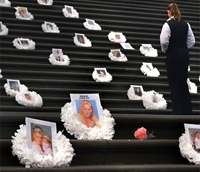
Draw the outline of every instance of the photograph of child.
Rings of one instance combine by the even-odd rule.
[[[18,91],[19,93],[20,89],[20,81],[19,80],[15,80],[7,79],[7,83],[10,89],[15,90],[13,91]]]
[[[105,77],[107,73],[106,69],[104,68],[95,68],[96,71],[99,77]]]
[[[74,94],[70,94],[70,96],[73,103],[74,101],[75,109],[76,113],[79,115],[78,117],[81,122],[87,127],[90,128],[97,127],[101,127],[99,122],[99,118],[101,114],[102,116],[102,109],[99,98],[98,94],[88,94],[83,95],[83,94],[78,95]]]
[[[84,35],[80,34],[77,34],[77,38],[78,42],[82,43],[80,44],[85,44],[85,42]]]
[[[30,118],[26,118],[27,133],[28,141],[28,145],[31,150],[32,148],[32,152],[35,153],[37,152],[38,153],[41,155],[49,155],[53,156],[53,139],[55,138],[56,132],[56,125],[55,123],[39,120],[34,119]]]
[[[200,152],[200,125],[190,124],[186,124],[184,125],[185,127],[186,133],[188,137],[188,138],[190,141],[192,145],[192,146],[196,152],[197,151],[199,154]]]

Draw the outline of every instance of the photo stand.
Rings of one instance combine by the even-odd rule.
[[[99,119],[99,124],[100,122],[101,127],[98,127],[96,126],[92,128],[88,128],[78,119],[77,114],[73,109],[72,103],[67,103],[62,107],[61,112],[61,121],[64,122],[64,126],[69,133],[79,140],[100,140],[98,139],[112,140],[113,137],[115,132],[114,129],[115,121],[110,112],[106,109],[103,110],[103,113]]]
[[[43,32],[52,33],[60,33],[60,31],[56,24],[52,22],[43,21],[45,22],[41,25]]]
[[[141,72],[148,77],[159,77],[160,75],[160,73],[156,67],[153,67],[152,63],[147,63],[143,62],[141,67],[140,68]]]
[[[5,82],[4,87],[6,94],[12,97],[15,97],[17,93],[21,92],[25,92],[28,91],[28,88],[24,85],[19,82],[17,82],[17,83],[19,87],[19,91],[17,90],[11,89],[8,83],[6,83]],[[20,81],[18,80],[11,80],[12,81]],[[7,82],[10,81],[10,78],[9,80],[8,78]]]
[[[100,25],[99,24],[94,21],[96,20],[87,19],[86,17],[85,21],[86,20],[83,24],[83,25],[86,29],[93,30],[102,30]]]
[[[55,54],[54,55],[53,50],[52,48],[52,52],[49,57],[49,62],[53,65],[68,66],[70,63],[70,58],[66,55],[63,54],[63,53],[59,55],[60,54]],[[62,52],[62,49],[61,50]]]
[[[7,29],[6,25],[4,25],[1,21],[0,24],[0,36],[7,35],[8,35],[8,27]]]
[[[125,57],[125,53],[124,55],[120,50],[121,49],[111,49],[108,55],[108,56],[112,61],[123,62],[127,62],[128,60],[126,56]]]
[[[145,109],[152,110],[166,110],[167,108],[167,103],[163,96],[163,95],[158,93],[153,90],[152,91],[148,91],[143,93],[142,97],[143,103],[143,107],[144,105]]]
[[[157,57],[158,56],[158,52],[157,49],[154,49],[151,44],[143,44],[139,47],[141,48],[139,49],[142,55],[143,54],[144,56],[151,57]]]
[[[43,5],[49,6],[53,5],[53,0],[37,0],[38,4]]]
[[[25,38],[15,38],[13,41],[13,46],[17,48],[17,49],[30,50],[34,50],[35,48],[35,42],[33,40]]]
[[[92,47],[92,44],[90,40],[83,34],[75,33],[75,35],[73,39],[74,40],[74,44],[77,46],[82,47]],[[84,42],[80,42],[80,40],[82,41]]]
[[[142,100],[142,96],[144,92],[143,87],[140,85],[130,85],[130,87],[127,92],[127,97],[128,95],[129,100],[137,100],[135,101],[139,100]]]
[[[119,32],[115,32],[111,31],[108,35],[108,39],[112,42],[117,43],[125,43],[126,41],[126,37],[122,34],[124,33]]]
[[[28,107],[42,107],[43,103],[42,97],[40,95],[33,91],[27,91],[25,92],[18,92],[15,97],[16,102],[21,105]]]
[[[107,72],[106,68],[95,68],[92,74],[93,79],[97,82],[111,82],[112,80],[112,75],[111,74]]]
[[[20,125],[20,127],[15,133],[11,140],[12,144],[12,151],[14,156],[17,156],[21,164],[25,165],[26,169],[31,167],[36,168],[45,168],[64,167],[69,166],[73,158],[74,154],[74,150],[69,140],[60,132],[57,133],[55,138],[54,141],[54,155],[40,155],[39,153],[35,153],[33,154],[31,149],[28,147],[27,140],[26,125]]]
[[[8,0],[0,0],[0,7],[10,7],[11,6],[11,2]]]
[[[17,19],[24,20],[33,20],[34,19],[33,15],[29,12],[28,13],[28,9],[25,7],[14,7],[16,10],[15,15]]]
[[[182,156],[183,157],[187,159],[190,163],[193,163],[197,165],[200,165],[200,159],[199,144],[199,140],[200,138],[198,138],[197,142],[198,150],[196,150],[196,144],[195,137],[200,134],[200,125],[192,124],[184,124],[185,128],[185,133],[181,134],[183,135],[179,137],[179,146],[180,152]],[[193,133],[190,133],[190,131],[193,131]]]
[[[197,89],[198,91],[197,86],[193,81],[192,83],[188,77],[187,82],[189,90],[190,93],[193,94],[197,94],[198,93]]]
[[[68,18],[79,18],[79,14],[76,9],[75,10],[73,6],[71,6],[65,5],[63,9],[62,10],[64,16]]]

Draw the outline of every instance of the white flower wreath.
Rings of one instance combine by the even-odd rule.
[[[194,149],[186,133],[184,133],[179,139],[179,146],[181,154],[183,157],[188,159],[190,163],[191,162],[199,165],[200,163],[200,153],[199,153],[196,151]]]
[[[110,73],[106,72],[106,75],[104,77],[100,77],[96,70],[94,70],[92,74],[93,79],[97,82],[111,82],[112,80],[112,75]]]
[[[28,146],[27,142],[26,125],[20,125],[20,129],[17,130],[12,138],[12,149],[13,155],[16,155],[19,159],[21,163],[25,165],[25,167],[29,168],[31,167],[38,168],[42,168],[49,167],[47,168],[54,167],[61,167],[68,166],[71,162],[74,155],[74,149],[73,149],[71,144],[67,138],[60,132],[58,132],[54,141],[54,156],[50,155],[42,155],[36,152],[32,153],[32,151]]]
[[[53,0],[49,0],[46,2],[45,2],[42,0],[37,0],[38,4],[42,5],[46,5],[49,6],[53,4]]]
[[[140,66],[140,71],[145,75],[148,77],[159,77],[160,75],[160,74],[159,70],[155,67],[153,67],[152,63],[144,63],[144,61],[141,67]]]
[[[142,100],[142,96],[137,96],[139,95],[135,94],[134,85],[130,85],[129,90],[128,88],[127,95],[129,100]],[[136,87],[140,87],[142,95],[144,92],[143,87],[142,86],[138,86]]]
[[[16,10],[15,15],[17,19],[24,20],[33,20],[34,18],[34,17],[31,13],[27,11],[27,16],[25,17],[21,16],[18,11],[19,8],[22,8],[20,7],[14,7]],[[23,8],[25,8],[24,6]]]
[[[66,55],[62,55],[62,57],[60,57],[64,60],[62,61],[60,61],[56,60],[55,56],[52,54],[50,54],[49,58],[49,62],[53,65],[57,65],[68,66],[70,64],[70,60],[68,56]]]
[[[79,14],[76,9],[75,10],[72,6],[68,6],[66,4],[62,10],[64,16],[68,18],[79,18]],[[71,9],[71,13],[68,12],[66,8],[70,8]]]
[[[43,105],[43,101],[41,96],[35,92],[33,91],[28,91],[26,92],[18,92],[15,97],[15,99],[18,103],[19,104],[29,107],[41,107]],[[30,96],[30,100],[27,99],[25,95],[28,94]]]
[[[118,43],[122,43],[126,42],[126,37],[122,34],[124,33],[119,32],[115,32],[111,31],[108,35],[108,39],[112,42]],[[120,35],[120,38],[118,39],[116,39],[116,35]]]
[[[114,129],[115,121],[110,112],[106,109],[103,110],[103,115],[100,117],[99,122],[101,126],[102,127],[98,127],[96,126],[92,128],[88,128],[83,124],[81,122],[78,118],[77,115],[73,110],[71,103],[67,103],[62,107],[61,112],[61,121],[64,122],[64,125],[66,129],[70,134],[75,136],[75,138],[80,139],[87,140],[91,140],[102,139],[111,140],[113,137],[115,132]]]
[[[197,92],[197,86],[193,81],[192,83],[188,77],[187,82],[189,90],[190,93],[193,94],[197,94],[198,90]]]
[[[142,54],[148,57],[157,57],[158,56],[158,52],[157,49],[153,48],[151,44],[143,44],[140,46],[140,50],[141,54]]]
[[[15,97],[17,93],[20,93],[18,91],[11,89],[10,88],[8,84],[6,83],[5,82],[4,86],[6,94],[10,96]],[[20,88],[20,92],[27,92],[28,90],[28,89],[25,85],[21,84],[20,84],[19,88],[20,86],[19,90]]]
[[[58,27],[55,23],[51,22],[48,22],[44,21],[45,22],[41,25],[43,32],[52,33],[60,33],[60,31]],[[48,29],[48,24],[52,26],[52,30],[50,29]]]
[[[167,107],[167,103],[165,99],[164,100],[163,95],[158,93],[153,90],[151,91],[143,92],[142,98],[143,102],[143,106],[147,109],[152,110],[165,110]]]
[[[102,30],[100,25],[93,20],[87,19],[86,20],[83,24],[86,29],[93,30]],[[92,24],[89,23],[91,20]]]
[[[124,55],[126,54],[124,54],[120,51],[121,56],[119,57],[117,57],[113,55],[112,50],[111,50],[108,55],[109,58],[113,61],[123,62],[127,62],[128,60],[126,56]]]
[[[35,42],[32,40],[25,38],[15,38],[13,41],[13,46],[14,46],[18,49],[33,50],[35,49]],[[21,41],[26,41],[28,42],[27,46],[26,44],[22,44]]]
[[[5,0],[5,2],[0,2],[0,6],[5,7],[10,7],[11,6],[11,2],[9,0]]]
[[[8,35],[8,27],[7,29],[6,25],[4,25],[1,21],[0,23],[2,31],[0,32],[0,36],[7,35]]]
[[[73,39],[75,44],[76,45],[82,47],[92,47],[92,43],[91,42],[85,35],[81,34],[82,35],[83,35],[85,43],[80,43],[77,38],[77,34],[75,32],[75,35]]]

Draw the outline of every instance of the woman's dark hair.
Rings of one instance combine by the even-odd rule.
[[[181,13],[179,8],[177,4],[175,3],[170,3],[168,6],[167,11],[168,9],[171,13],[173,17],[174,16],[175,19],[179,21],[181,20]]]

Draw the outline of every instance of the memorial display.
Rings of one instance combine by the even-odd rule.
[[[26,38],[15,38],[13,41],[13,46],[17,48],[17,49],[30,50],[34,50],[35,48],[35,42],[33,40]]]
[[[73,6],[71,6],[65,5],[63,9],[62,10],[64,16],[68,18],[79,18],[79,14],[76,9],[75,10]]]
[[[141,54],[145,55],[143,56],[152,57],[157,57],[158,56],[158,52],[157,49],[153,48],[151,44],[143,44],[140,46],[140,50]]]
[[[152,63],[147,63],[143,62],[141,67],[140,68],[141,72],[148,77],[159,77],[160,75],[160,73],[156,67],[153,67]]]
[[[108,39],[112,42],[117,43],[125,43],[126,41],[126,37],[122,34],[124,33],[119,32],[115,32],[111,31],[108,35]]]
[[[112,75],[111,74],[107,72],[106,68],[95,68],[92,74],[93,79],[97,82],[111,82],[112,80]]]
[[[34,18],[32,14],[30,13],[26,7],[15,7],[16,10],[15,15],[17,19],[24,20],[33,20]]]
[[[45,22],[41,25],[43,32],[52,33],[60,33],[60,31],[56,24],[52,22],[43,21]]]
[[[84,34],[76,33],[75,34],[74,38],[73,41],[74,39],[74,43],[76,46],[85,47],[92,47],[92,43],[91,42]]]
[[[120,50],[121,49],[111,49],[108,55],[109,58],[113,61],[123,62],[127,62],[128,60],[126,56],[125,57],[125,53],[124,55]]]

